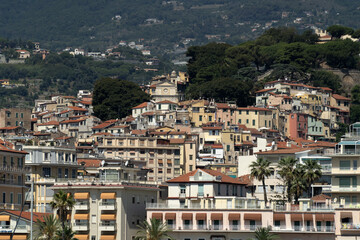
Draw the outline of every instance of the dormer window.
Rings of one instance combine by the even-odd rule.
[[[201,178],[202,175],[202,171],[199,171],[199,175]]]

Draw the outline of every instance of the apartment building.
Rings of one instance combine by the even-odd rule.
[[[216,110],[215,103],[207,101],[208,100],[192,100],[188,101],[180,102],[179,105],[188,110],[192,126],[196,127],[200,127],[204,124],[206,124],[210,122],[214,122],[216,121],[215,116],[216,118]]]
[[[123,136],[106,136],[99,144],[98,148],[100,153],[104,155],[107,158],[128,160],[136,165],[140,168],[145,168],[150,169],[148,176],[148,181],[157,181],[161,182],[166,181],[180,175],[182,170],[187,163],[184,157],[186,154],[184,148],[180,147],[181,143],[171,144],[170,140],[151,137]],[[189,159],[194,161],[196,157],[196,151],[193,154],[189,153]]]
[[[22,108],[8,108],[6,109],[0,109],[0,128],[7,127],[12,127],[19,126],[29,130],[31,129],[31,111],[30,109]]]
[[[204,169],[198,169],[187,174],[168,181],[169,186],[168,197],[167,201],[158,203],[149,203],[147,206],[147,219],[155,218],[167,223],[168,227],[173,230],[169,233],[174,239],[195,240],[226,240],[249,239],[254,237],[254,232],[257,227],[266,227],[271,226],[273,232],[278,234],[280,239],[335,239],[334,216],[335,214],[331,207],[325,206],[320,209],[315,207],[312,200],[302,203],[298,206],[292,206],[289,204],[285,206],[278,206],[273,204],[269,207],[265,208],[264,203],[254,198],[245,197],[245,183],[238,179],[235,179],[215,171]]]
[[[28,152],[11,149],[3,145],[0,145],[0,192],[1,196],[0,209],[19,210],[21,209],[24,203],[25,195],[27,191],[25,184],[25,157]]]
[[[105,169],[104,176],[111,176],[115,177],[110,179],[101,178],[99,179],[60,181],[55,183],[53,188],[55,192],[62,190],[72,194],[76,202],[74,207],[69,217],[72,228],[77,233],[74,237],[80,240],[84,239],[89,240],[97,240],[101,239],[112,240],[118,239],[122,240],[133,239],[136,235],[138,229],[137,225],[141,224],[146,218],[146,212],[145,208],[147,203],[156,203],[159,189],[156,185],[145,182],[124,179],[125,174],[120,176],[115,173],[113,169]]]
[[[349,131],[342,140],[342,141],[338,143],[335,154],[329,156],[332,158],[332,183],[331,194],[334,201],[341,204],[341,205],[353,207],[360,205],[360,191],[357,183],[360,181],[360,168],[358,167],[360,162],[360,123],[358,122],[351,125]]]
[[[236,112],[236,115],[237,123],[244,125],[248,128],[256,128],[254,129],[267,128],[272,129],[273,127],[273,121],[272,110],[266,108],[248,107],[246,108],[238,108]]]
[[[30,186],[32,180],[34,183],[34,210],[38,212],[45,212],[50,213],[52,210],[49,204],[53,199],[54,192],[51,188],[57,181],[77,178],[79,165],[77,163],[75,148],[65,147],[39,146],[32,146],[24,145],[23,149],[29,153],[25,159],[26,173],[26,182],[27,186]]]

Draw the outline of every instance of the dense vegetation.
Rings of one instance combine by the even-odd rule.
[[[142,90],[138,85],[134,83],[129,81],[109,78],[103,78],[95,82],[93,96],[93,100],[94,114],[98,117],[103,120],[122,118],[126,116],[131,115],[131,108],[143,102],[150,100],[150,96],[144,92]]]
[[[209,41],[204,35],[220,35],[220,39],[233,44],[245,40],[252,39],[260,34],[267,23],[271,23],[276,26],[291,25],[303,28],[311,24],[324,28],[334,24],[341,24],[355,28],[360,28],[359,22],[353,19],[360,19],[360,13],[355,2],[351,0],[304,0],[300,1],[276,0],[271,1],[257,0],[250,1],[244,0],[210,0],[170,1],[156,0],[152,1],[140,0],[133,1],[121,0],[60,0],[56,1],[40,0],[14,0],[12,1],[0,1],[0,36],[8,38],[22,38],[40,42],[44,47],[61,49],[69,46],[76,47],[80,46],[93,49],[104,49],[108,46],[115,45],[121,40],[136,40],[143,39],[146,44],[158,49],[166,48],[170,49],[182,39],[187,38],[193,38],[197,44],[203,44]],[[155,19],[160,20],[156,23],[147,22],[146,19]],[[295,18],[300,18],[299,23],[294,23]]]
[[[317,36],[310,31],[306,31],[300,34],[293,28],[278,28],[269,30],[255,40],[246,42],[235,46],[219,43],[212,43],[202,46],[193,46],[188,49],[187,54],[190,58],[188,68],[191,84],[187,91],[187,98],[196,98],[201,97],[214,98],[218,101],[222,101],[225,95],[228,100],[236,101],[241,107],[253,103],[254,91],[261,89],[264,82],[279,79],[287,79],[311,84],[315,86],[331,87],[335,92],[341,92],[341,82],[339,77],[321,69],[321,64],[326,64],[334,68],[360,69],[359,60],[360,44],[349,40],[335,40],[321,45],[317,44]],[[259,75],[270,70],[269,75],[262,78]]]

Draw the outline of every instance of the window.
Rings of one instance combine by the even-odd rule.
[[[14,195],[12,191],[10,194],[10,203],[13,204],[13,195]]]
[[[199,184],[198,187],[198,196],[204,196],[204,184]]]
[[[2,203],[6,203],[6,194],[7,193],[3,192],[2,201]]]
[[[227,151],[230,151],[230,145],[227,145]]]
[[[193,171],[193,165],[189,165],[189,171]]]
[[[18,118],[18,113],[16,113],[16,118]]]
[[[212,116],[207,117],[209,118],[209,122],[213,121],[212,120]]]
[[[65,178],[69,178],[69,169],[65,169],[65,173],[64,176]]]
[[[255,126],[255,120],[252,120],[252,125]],[[265,121],[265,123],[266,123],[266,122]],[[266,125],[265,124],[265,126],[266,126]]]
[[[357,160],[353,160],[353,170],[357,170]]]
[[[180,165],[180,159],[174,159],[174,165]]]
[[[21,204],[20,205],[22,204],[22,194],[20,193],[18,193],[17,198],[17,204]]]
[[[58,168],[58,178],[62,178],[62,169],[60,168]]]
[[[193,149],[193,145],[194,144],[190,143],[190,149]]]
[[[51,175],[51,168],[47,167],[43,167],[43,177],[50,177]]]
[[[339,179],[339,183],[340,187],[350,187],[350,178],[348,177],[340,177]]]
[[[249,119],[246,119],[246,123],[249,124]]]
[[[193,160],[193,155],[190,154],[189,156],[189,160]]]
[[[202,121],[202,115],[199,115],[199,121]]]
[[[180,185],[180,192],[181,194],[185,194],[186,192],[186,186],[184,185]]]
[[[340,163],[340,170],[350,170],[350,161],[348,160],[341,160]]]
[[[280,227],[280,221],[279,220],[275,220],[274,223],[275,227]]]
[[[76,178],[77,177],[76,170],[77,169],[72,169],[72,178]]]

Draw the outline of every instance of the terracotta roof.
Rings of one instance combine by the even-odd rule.
[[[102,136],[100,135],[110,136],[111,134],[107,132],[99,132],[92,135],[99,135]]]
[[[206,126],[201,128],[204,130],[222,130],[222,127],[216,126]]]
[[[34,134],[33,132],[33,136],[49,136],[52,134],[50,132],[46,133],[39,132],[35,132]]]
[[[314,196],[310,199],[313,200],[315,202],[324,202],[328,199],[331,199],[331,197],[327,195],[323,194],[321,194],[319,195]]]
[[[246,125],[242,124],[238,124],[238,126],[240,129],[247,130],[247,129]]]
[[[131,133],[133,135],[145,135],[147,131],[148,130],[132,130]]]
[[[185,139],[170,139],[170,144],[184,144],[185,143]]]
[[[124,120],[126,122],[130,122],[135,121],[135,118],[131,116],[127,116]]]
[[[218,109],[230,109],[231,108],[229,104],[225,103],[217,103],[215,104]]]
[[[73,120],[67,120],[60,122],[60,124],[75,123],[81,122],[87,120],[85,119],[77,119]]]
[[[214,149],[223,149],[223,145],[221,144],[204,144],[204,147],[210,147]]]
[[[146,112],[141,115],[143,116],[151,116],[155,115],[155,112]]]
[[[113,129],[114,128],[126,128],[130,126],[127,125],[117,125],[115,126],[109,127]]]
[[[147,107],[148,103],[149,102],[144,102],[132,108],[133,109],[138,109]]]
[[[36,122],[37,120],[37,118],[33,118],[32,117],[31,122]]]
[[[319,141],[309,144],[305,145],[307,147],[328,147],[333,148],[335,147],[337,143],[333,142]]]
[[[5,210],[1,212],[3,213],[5,212],[18,216],[20,216],[25,219],[30,220],[31,220],[31,212],[24,212],[23,210],[22,214],[21,211],[9,210]],[[47,216],[51,215],[51,213],[47,213],[33,212],[33,222],[37,222],[37,220],[44,222],[44,217]],[[21,215],[19,214],[21,213]]]
[[[263,89],[255,92],[258,93],[259,93],[271,91],[277,89],[275,88],[272,88],[268,89]]]
[[[21,151],[8,148],[6,146],[2,145],[0,145],[0,151],[5,152],[17,153],[24,154],[29,154],[25,151]]]
[[[92,101],[79,101],[79,103],[86,105],[91,105],[92,103]]]
[[[279,149],[274,151],[272,150],[268,151],[264,151],[255,153],[255,154],[262,155],[267,155],[284,154],[296,154],[294,153],[305,151],[310,149],[302,148],[288,148],[286,149]]]
[[[76,99],[76,97],[72,96],[60,96],[60,97],[68,99]]]
[[[239,110],[243,110],[256,111],[270,111],[272,110],[265,108],[253,107],[249,106],[251,107],[245,107],[247,108],[243,107],[236,108]]]
[[[176,104],[177,106],[177,103],[167,100],[162,100],[164,101],[157,102],[157,104]]]
[[[4,127],[0,128],[0,130],[14,130],[20,128],[20,126],[15,126],[13,127]]]
[[[74,107],[70,106],[69,108],[72,110],[77,111],[81,111],[86,112],[89,110],[79,107]]]
[[[321,87],[319,88],[325,91],[332,91],[332,89],[328,87]]]
[[[256,129],[254,128],[248,128],[245,130],[251,131],[249,132],[253,135],[262,135],[262,133]]]
[[[240,180],[240,181],[249,186],[249,185],[253,185],[253,182],[250,174],[246,174],[248,175],[243,175],[237,178]]]
[[[77,159],[77,163],[80,165],[81,165],[85,167],[100,167],[101,163],[101,160],[95,159]],[[81,164],[84,163],[84,165]]]
[[[109,120],[109,121],[104,122],[92,128],[93,129],[101,129],[106,128],[114,124],[115,124],[116,120],[114,121]]]
[[[221,176],[221,180],[217,181],[216,180],[210,181],[205,181],[208,182],[220,182],[224,183],[239,184],[243,185],[247,184],[243,182],[239,179],[235,178],[233,178],[222,173],[214,170],[206,169],[197,169],[195,170],[190,172],[186,174],[175,178],[168,181],[166,182],[173,183],[178,183],[191,182],[190,179],[190,177],[195,175],[198,171],[202,171],[207,173],[215,177],[217,176]]]
[[[351,99],[337,94],[333,94],[332,97],[337,100],[340,100],[351,101]]]
[[[59,125],[59,122],[55,121],[49,121],[49,122],[37,124],[37,126],[42,126],[55,125]]]

